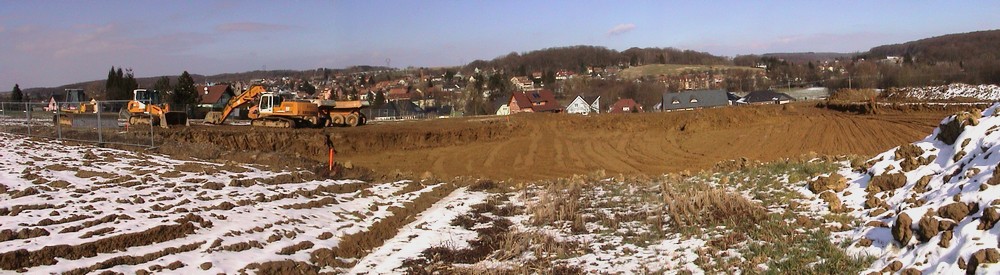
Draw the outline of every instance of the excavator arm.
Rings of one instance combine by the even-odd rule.
[[[255,98],[266,92],[266,89],[260,85],[254,85],[245,92],[237,96],[231,97],[224,107],[222,111],[215,111],[207,113],[205,119],[206,123],[219,125],[223,123],[228,116],[232,113],[232,111],[246,104],[253,102]]]

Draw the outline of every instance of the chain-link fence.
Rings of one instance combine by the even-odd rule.
[[[375,121],[402,120],[424,119],[428,118],[427,113],[423,112],[407,111],[399,111],[391,109],[362,109],[361,112],[368,120]]]
[[[47,103],[25,102],[0,102],[0,131],[8,133],[49,139],[106,144],[112,144],[145,147],[157,147],[156,132],[159,128],[149,124],[142,124],[130,125],[129,120],[130,115],[126,108],[128,101],[92,101],[79,103],[61,103],[53,102]]]

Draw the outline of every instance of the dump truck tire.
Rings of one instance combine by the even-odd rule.
[[[330,117],[330,119],[332,126],[343,126],[345,121],[345,117],[343,115],[337,114],[332,114]]]
[[[355,114],[350,114],[346,117],[346,121],[347,126],[351,127],[355,127],[359,125],[359,117]]]

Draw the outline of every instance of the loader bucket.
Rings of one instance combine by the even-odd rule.
[[[78,113],[74,114],[70,113],[71,114],[58,114],[54,115],[54,122],[58,123],[63,126],[78,128],[98,128],[102,126],[105,127],[117,127],[117,121],[109,116],[105,116],[103,121],[97,117],[101,114],[87,113]]]
[[[221,124],[223,119],[222,114],[222,112],[214,111],[212,111],[207,113],[204,119],[205,124],[206,123],[213,124]]]
[[[161,114],[160,121],[160,126],[164,128],[168,128],[171,126],[178,126],[176,125],[187,126],[188,124],[188,118],[186,113],[182,112],[168,112]]]

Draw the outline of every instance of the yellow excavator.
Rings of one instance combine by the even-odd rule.
[[[133,91],[133,99],[127,103],[127,110],[130,115],[128,121],[129,125],[146,125],[159,126],[165,128],[176,125],[187,125],[188,121],[187,114],[182,112],[171,111],[169,104],[162,102],[162,98],[159,91],[147,89],[137,89]]]
[[[304,127],[343,126],[343,122],[350,126],[355,126],[364,122],[364,116],[360,113],[360,109],[368,106],[359,101],[310,100],[312,101],[287,100],[279,95],[267,91],[263,85],[254,85],[245,92],[237,96],[232,97],[221,111],[214,111],[206,114],[205,122],[209,124],[221,125],[234,110],[257,100],[257,104],[249,108],[249,116],[252,126],[277,127],[285,128]]]
[[[287,100],[276,94],[269,92],[262,85],[254,85],[245,92],[230,99],[222,110],[206,113],[205,122],[211,124],[221,125],[231,113],[238,108],[258,100],[257,105],[251,107],[248,115],[252,126],[291,128],[302,126],[311,126],[319,124],[318,105],[308,102]]]

